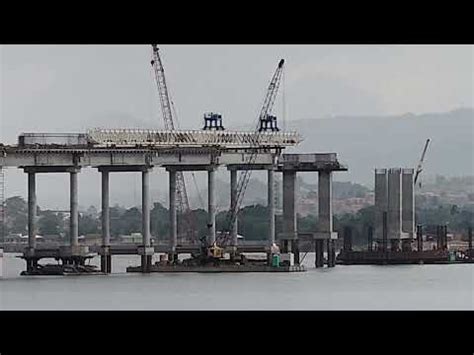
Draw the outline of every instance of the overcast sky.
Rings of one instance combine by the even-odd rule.
[[[314,119],[335,115],[384,115],[451,111],[457,107],[473,107],[473,46],[388,46],[292,45],[286,46],[228,45],[200,46],[167,45],[160,47],[167,80],[175,103],[181,128],[201,129],[203,112],[216,111],[223,114],[226,128],[253,127],[267,87],[280,59],[286,59],[284,80],[275,108],[281,124],[284,92],[286,107],[286,120]],[[20,132],[40,132],[83,131],[89,127],[134,127],[163,128],[156,85],[150,63],[151,45],[110,45],[76,46],[0,46],[0,142],[15,143]],[[20,171],[10,173],[7,194],[25,194],[25,178]],[[61,176],[53,179],[67,183],[67,176]]]
[[[376,115],[446,111],[461,106],[473,107],[473,46],[295,46],[238,46],[165,45],[161,47],[167,80],[176,106],[182,128],[200,128],[204,111],[214,110],[223,113],[226,127],[244,126],[255,120],[267,86],[280,58],[286,59],[284,91],[288,121],[306,118],[318,118],[330,115]],[[1,140],[12,142],[21,131],[72,131],[94,126],[137,126],[162,127],[161,113],[150,61],[152,47],[143,45],[97,45],[93,46],[2,46],[1,54]],[[280,98],[274,111],[281,117],[283,106]]]

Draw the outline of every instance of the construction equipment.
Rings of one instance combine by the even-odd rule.
[[[204,114],[205,127],[204,125],[203,130],[215,130],[219,131],[220,130],[224,130],[224,128],[222,124],[222,115],[218,113],[209,112],[211,113],[209,113]]]
[[[172,104],[168,90],[165,77],[164,68],[159,53],[158,45],[154,44],[152,46],[152,57],[151,64],[154,69],[163,117],[165,129],[175,131],[175,121],[176,117],[173,117]],[[189,219],[192,219],[192,214],[190,210],[189,204],[183,172],[177,170],[176,177],[177,193],[176,195],[178,212],[182,215],[186,215],[190,218],[185,218],[188,229],[187,233],[193,235],[189,238],[194,241],[194,234],[196,229],[194,223]]]
[[[422,167],[427,149],[429,145],[430,141],[430,139],[428,138],[425,143],[425,144],[420,160],[418,164],[415,172],[414,183],[416,185],[419,176],[423,169]],[[421,181],[419,186],[421,187]]]
[[[252,143],[256,149],[259,145],[259,141],[260,135],[268,130],[277,131],[276,121],[276,117],[271,115],[280,84],[284,65],[284,59],[281,59],[273,76],[270,83],[265,96],[263,105],[260,111],[255,136],[254,134]],[[224,247],[230,240],[230,233],[236,221],[239,210],[243,201],[243,198],[251,176],[252,170],[241,170],[237,184],[235,204],[228,210],[226,217],[226,226],[216,241],[219,246]],[[258,154],[258,150],[254,149],[245,162],[244,165],[251,165],[255,160]]]

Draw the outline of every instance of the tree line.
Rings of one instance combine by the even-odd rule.
[[[425,225],[428,231],[438,224],[447,224],[450,232],[463,233],[474,223],[474,205],[468,205],[460,207],[455,205],[441,204],[433,207],[425,206],[416,208],[416,222]],[[268,215],[268,210],[266,206],[256,204],[241,208],[239,213],[238,228],[238,233],[248,240],[265,239],[269,232]],[[334,216],[334,230],[339,232],[341,237],[345,227],[352,228],[353,245],[365,245],[367,241],[367,232],[369,227],[373,227],[374,221],[374,206],[370,206],[353,213],[349,213]],[[112,238],[141,231],[141,208],[135,207],[127,208],[116,205],[110,208],[110,230]],[[27,203],[22,197],[16,196],[6,199],[6,223],[4,227],[5,234],[18,233],[27,234]],[[69,220],[67,213],[45,210],[37,207],[38,222],[38,234],[43,235],[59,235],[67,238],[69,231]],[[151,212],[151,234],[158,239],[167,239],[170,231],[169,210],[159,203],[154,203]],[[81,212],[79,218],[79,235],[101,234],[101,214],[91,207],[87,211]],[[191,218],[195,224],[198,237],[206,236],[207,224],[207,212],[202,209],[191,210]],[[298,232],[312,232],[317,229],[318,219],[315,215],[298,216]],[[220,211],[216,217],[216,230],[223,230],[228,226],[227,211]],[[278,215],[276,219],[276,233],[282,232],[282,216]],[[185,225],[181,217],[177,219],[179,229]]]

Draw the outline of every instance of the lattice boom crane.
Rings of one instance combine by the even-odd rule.
[[[154,69],[156,82],[157,84],[163,116],[165,128],[167,130],[175,130],[175,122],[173,116],[171,102],[169,95],[164,72],[164,68],[159,53],[158,45],[154,44],[152,46],[153,51],[151,64]],[[177,202],[178,210],[183,213],[190,210],[183,172],[178,171],[176,174],[177,194]]]
[[[427,149],[429,145],[430,141],[430,139],[427,139],[425,143],[425,144],[420,160],[418,164],[415,172],[414,183],[415,184],[417,183],[419,176],[421,173],[423,169],[423,164]]]
[[[282,77],[284,66],[284,59],[281,59],[278,64],[277,68],[272,78],[266,93],[263,105],[260,112],[256,129],[255,134],[253,137],[253,145],[258,146],[260,137],[264,131],[262,128],[262,122],[266,121],[270,118]],[[226,229],[224,230],[219,244],[224,245],[229,239],[229,235],[237,218],[238,212],[243,201],[243,198],[251,176],[252,170],[243,170],[241,173],[237,183],[236,203],[229,211],[226,219],[228,224]],[[250,165],[254,162],[257,156],[258,152],[254,151],[249,157],[245,163]]]

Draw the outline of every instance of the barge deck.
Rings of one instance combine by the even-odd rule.
[[[208,266],[196,266],[174,265],[152,265],[149,272],[158,272],[169,273],[174,272],[213,273],[236,273],[265,272],[305,272],[306,270],[304,266],[300,265],[275,267],[266,265],[230,265]],[[142,266],[131,266],[126,268],[127,272],[142,272]]]

